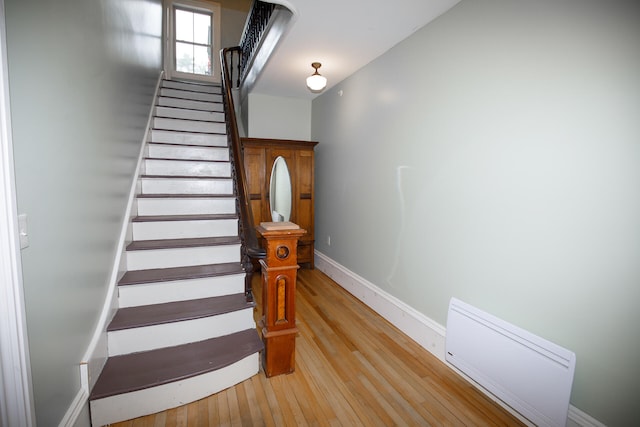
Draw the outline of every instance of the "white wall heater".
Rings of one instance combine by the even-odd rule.
[[[574,353],[493,316],[452,297],[449,306],[446,333],[446,360],[490,392],[535,424],[539,426],[566,426],[571,391],[576,361]]]

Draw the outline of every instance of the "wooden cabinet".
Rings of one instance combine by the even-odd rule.
[[[295,223],[308,232],[298,241],[298,262],[314,268],[314,147],[318,142],[253,138],[241,138],[245,168],[255,227],[262,222],[272,221],[269,194],[269,186],[273,164],[278,156],[285,158],[291,179],[292,191],[292,204],[290,221]]]

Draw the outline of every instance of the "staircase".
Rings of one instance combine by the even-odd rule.
[[[165,80],[157,100],[150,139],[147,144],[137,199],[137,215],[130,224],[133,238],[126,251],[127,271],[118,283],[118,309],[107,330],[109,358],[90,395],[91,424],[96,427],[161,411],[206,397],[251,377],[259,371],[259,353],[262,348],[253,317],[254,302],[247,302],[244,292],[244,272],[240,263],[240,240],[238,236],[238,221],[220,87],[216,86]]]

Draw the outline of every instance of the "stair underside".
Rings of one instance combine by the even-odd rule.
[[[253,307],[255,303],[248,303],[244,294],[234,294],[223,296],[149,305],[119,309],[107,328],[108,331],[114,331],[161,324],[213,316]]]
[[[263,345],[255,329],[249,329],[225,336],[177,346],[113,357],[109,358],[89,399],[93,400],[144,389],[188,378],[225,367],[252,354],[262,350]]]

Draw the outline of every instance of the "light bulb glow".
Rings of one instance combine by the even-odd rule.
[[[307,76],[306,83],[308,88],[312,91],[320,91],[325,88],[327,83],[327,79],[323,76],[319,74],[314,74],[308,77]]]

